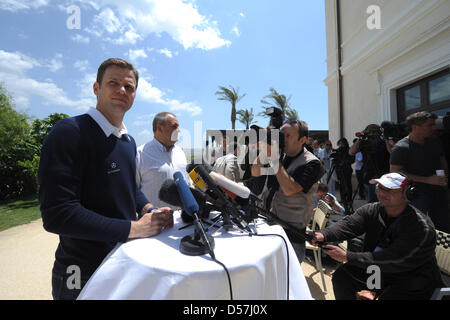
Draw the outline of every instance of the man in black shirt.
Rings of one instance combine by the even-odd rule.
[[[438,138],[434,137],[435,127],[435,116],[427,112],[418,112],[407,117],[407,122],[410,132],[408,136],[398,141],[391,151],[390,166],[390,171],[401,171],[408,175],[417,184],[419,192],[419,197],[411,203],[413,205],[424,213],[430,216],[436,228],[444,232],[450,232],[450,228],[448,204],[448,191],[447,187],[448,167],[443,149]],[[437,175],[437,170],[442,170],[443,176]]]
[[[268,177],[267,186],[270,193],[268,199],[271,203],[270,207],[272,212],[281,219],[300,230],[304,230],[312,217],[314,205],[314,195],[317,189],[321,171],[320,166],[320,161],[310,152],[304,147],[308,134],[308,129],[307,124],[303,121],[295,120],[286,123],[280,128],[284,135],[284,153],[281,158],[281,162],[272,164],[274,168],[274,175]],[[287,230],[285,230],[292,244],[300,262],[303,261],[305,253],[305,243],[303,239],[298,239]],[[262,161],[259,161],[261,156],[264,157],[264,152],[261,152],[256,164],[252,165],[252,176],[259,177],[263,168]],[[272,140],[272,144],[267,146],[267,156],[271,156],[272,152],[278,151],[278,144]],[[264,146],[261,150],[265,150]]]

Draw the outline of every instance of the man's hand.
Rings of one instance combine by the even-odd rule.
[[[311,242],[310,243],[315,246],[316,246],[320,245],[318,244],[324,242],[324,237],[322,233],[318,232],[313,232],[313,238]]]
[[[443,186],[445,187],[447,184],[447,177],[445,176],[441,176],[433,175],[427,178],[428,182],[428,184],[434,185]]]
[[[156,235],[160,233],[164,230],[173,226],[173,210],[168,207],[163,207],[158,209],[153,210],[149,213],[144,214],[138,221],[132,221],[131,224],[130,233],[128,238],[141,238],[148,237]]]
[[[335,260],[339,262],[343,262],[343,263],[347,262],[347,255],[346,251],[337,246],[331,245],[324,245],[321,250]]]

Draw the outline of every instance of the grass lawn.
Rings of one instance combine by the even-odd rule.
[[[38,199],[35,197],[31,197],[20,200],[18,200],[7,202],[0,202],[0,231],[2,231],[12,227],[28,223],[35,220],[40,218],[41,216]]]

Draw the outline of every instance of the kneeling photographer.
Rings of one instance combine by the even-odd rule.
[[[391,147],[387,140],[383,139],[382,131],[380,126],[376,124],[369,124],[364,130],[357,141],[349,148],[349,155],[355,156],[360,150],[363,156],[363,165],[361,169],[362,173],[362,180],[366,187],[368,203],[377,202],[374,185],[369,184],[370,180],[389,172],[390,166],[389,162],[390,156],[389,152]]]
[[[314,233],[313,245],[323,244],[322,248],[326,254],[335,260],[342,263],[333,274],[332,279],[334,293],[336,300],[351,300],[357,298],[356,292],[369,289],[374,292],[373,298],[388,300],[411,299],[411,300],[430,299],[435,289],[444,286],[435,257],[436,233],[430,218],[414,206],[410,205],[409,201],[417,197],[416,186],[404,175],[400,173],[388,173],[369,182],[375,186],[378,202],[367,204],[357,209],[353,215],[349,216],[322,230]],[[365,234],[363,248],[359,253],[326,243],[348,240]],[[374,275],[369,278],[372,268],[378,269],[376,285],[370,282]]]
[[[310,152],[304,147],[308,134],[308,129],[307,125],[304,121],[295,120],[286,122],[281,126],[280,134],[283,138],[278,141],[268,138],[267,143],[263,141],[259,141],[259,155],[251,169],[252,175],[255,179],[261,178],[269,172],[264,164],[268,162],[268,158],[274,159],[274,152],[280,154],[279,161],[275,161],[278,163],[271,163],[271,168],[274,168],[272,175],[266,177],[268,194],[267,201],[267,206],[278,217],[300,230],[305,230],[306,226],[309,222],[312,216],[314,204],[314,195],[317,189],[321,171],[320,161]],[[289,230],[285,230],[301,263],[305,255],[305,241],[291,234]],[[280,141],[284,145],[280,146]]]

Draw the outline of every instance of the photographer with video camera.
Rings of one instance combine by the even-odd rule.
[[[435,122],[436,116],[428,112],[417,112],[407,117],[406,121],[410,132],[408,136],[399,141],[392,149],[390,161],[390,171],[401,171],[408,175],[411,179],[417,183],[417,187],[419,191],[419,198],[411,203],[412,205],[419,209],[430,217],[435,225],[436,229],[446,232],[450,232],[449,214],[448,207],[448,190],[447,186],[448,180],[448,166],[442,146],[439,140],[435,135]]]
[[[256,178],[260,177],[267,171],[263,171],[267,158],[272,157],[274,152],[280,152],[280,162],[272,164],[272,167],[277,167],[274,174],[266,179],[269,192],[267,203],[272,212],[281,219],[300,230],[306,231],[306,226],[309,222],[313,214],[314,198],[321,172],[321,165],[319,160],[310,152],[304,147],[308,134],[308,129],[307,125],[304,121],[294,120],[292,121],[286,121],[282,126],[280,136],[284,136],[279,141],[271,140],[267,140],[267,143],[260,141],[260,152],[256,162],[252,166],[252,176]],[[285,229],[295,251],[299,261],[302,262],[305,255],[305,241],[292,234],[289,230]],[[280,147],[280,141],[285,145]]]
[[[375,189],[374,185],[368,184],[370,180],[389,172],[389,162],[391,145],[388,141],[383,139],[382,131],[380,126],[376,124],[369,124],[359,135],[359,139],[349,148],[349,155],[354,156],[359,152],[361,152],[363,156],[363,165],[361,169],[362,175],[362,180],[366,187],[367,199],[369,203],[376,202],[377,198],[375,193]]]

